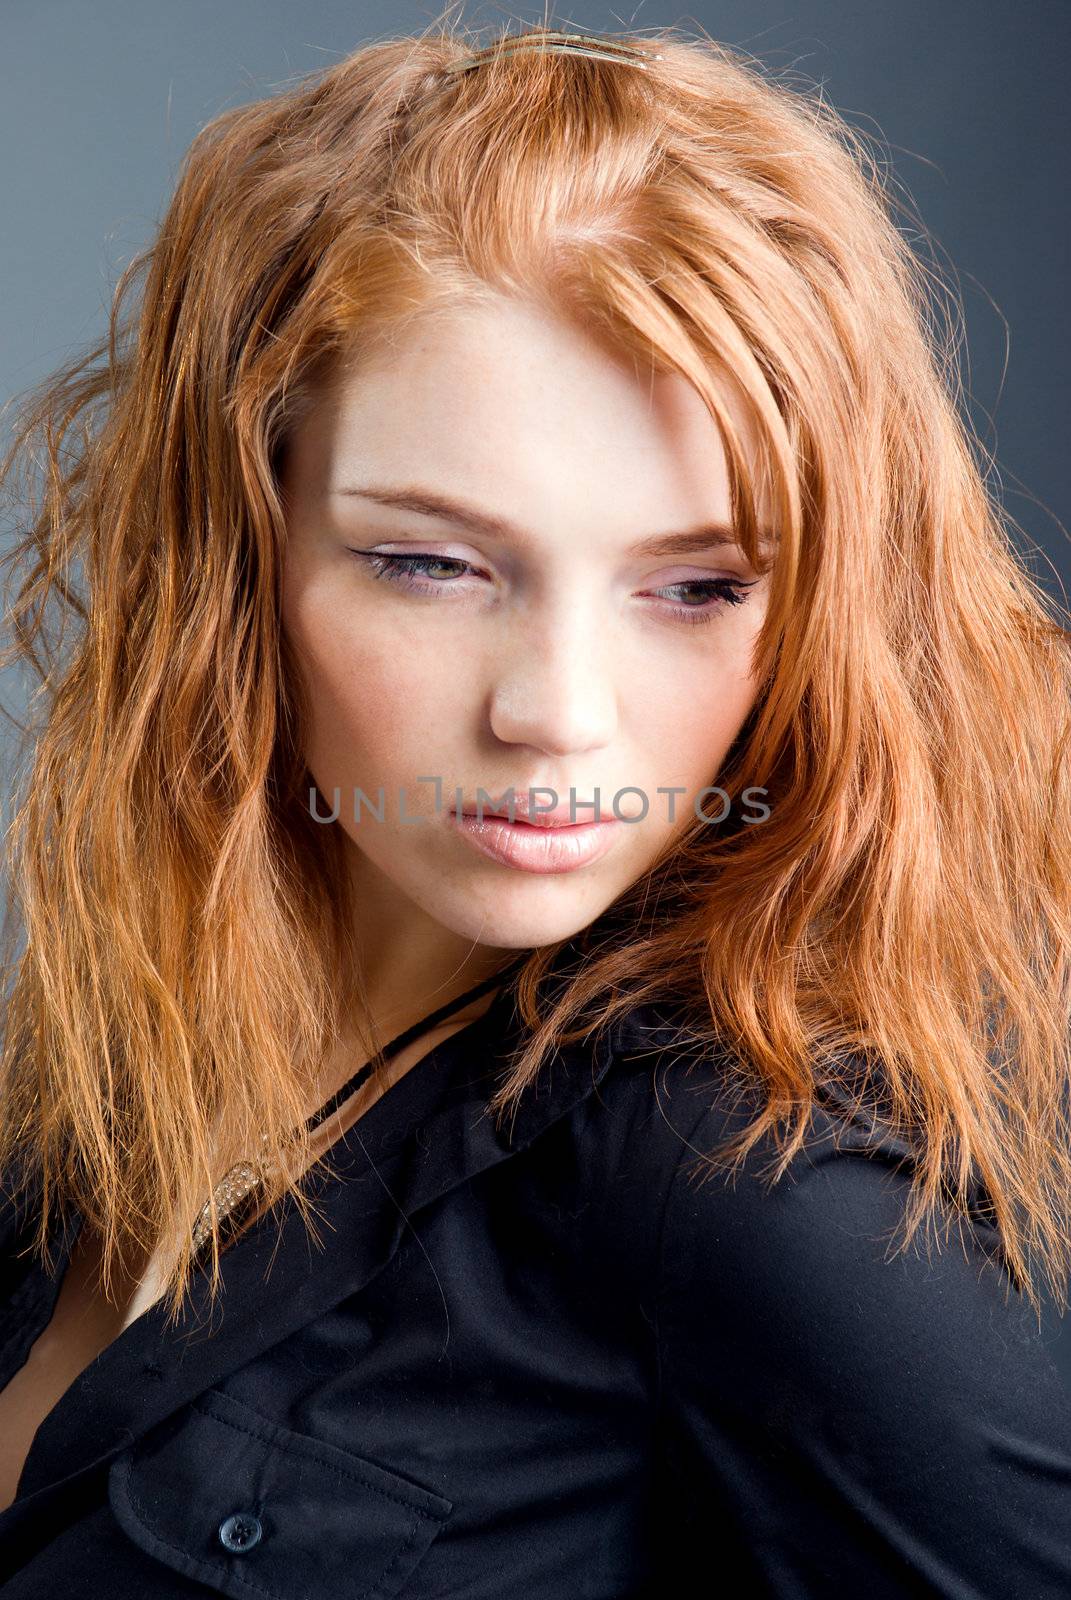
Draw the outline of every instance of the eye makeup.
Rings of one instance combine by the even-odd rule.
[[[463,559],[427,553],[402,554],[367,551],[346,547],[349,553],[362,559],[374,579],[423,597],[440,598],[467,574],[479,570]],[[746,593],[757,581],[719,577],[687,579],[652,592],[665,595],[682,591],[697,593],[702,597],[697,603],[685,602],[670,605],[664,615],[690,626],[709,622],[727,606],[739,606],[746,601]],[[434,569],[453,569],[446,577],[432,578]]]

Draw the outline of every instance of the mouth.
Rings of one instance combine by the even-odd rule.
[[[489,804],[466,803],[454,814],[477,818],[500,819],[533,827],[558,829],[619,821],[613,811],[594,802],[577,798],[556,804],[553,808],[542,808],[525,793],[520,793],[514,798],[512,806],[497,807]]]
[[[458,833],[478,851],[500,864],[517,870],[548,874],[569,872],[591,864],[601,858],[618,841],[623,823],[614,816],[585,821],[570,821],[570,810],[567,804],[552,811],[508,821],[508,812],[490,808],[464,807],[451,813],[451,820]],[[581,815],[581,804],[577,802],[573,815]]]

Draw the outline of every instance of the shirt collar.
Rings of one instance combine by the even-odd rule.
[[[515,1156],[597,1090],[621,1045],[635,1039],[636,1020],[628,1014],[580,1041],[561,1045],[546,1059],[514,1116],[498,1128],[487,1104],[523,1031],[511,993],[499,994],[482,1015],[431,1050],[388,1089],[330,1149],[334,1175],[313,1174],[308,1193],[317,1201],[319,1247],[312,1244],[292,1202],[251,1227],[221,1257],[224,1291],[209,1315],[207,1276],[199,1274],[179,1324],[165,1327],[166,1306],[159,1301],[120,1334],[69,1389],[38,1430],[20,1482],[20,1498],[39,1495],[116,1453],[191,1400],[369,1283],[390,1262],[415,1215],[459,1185]]]

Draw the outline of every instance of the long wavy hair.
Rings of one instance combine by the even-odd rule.
[[[105,1282],[126,1248],[170,1240],[165,1286],[177,1316],[194,1267],[188,1230],[227,1159],[262,1131],[276,1200],[290,1194],[313,1223],[303,1183],[308,1093],[347,1007],[363,1003],[340,832],[311,822],[298,677],[280,626],[280,570],[286,544],[279,467],[292,426],[372,330],[455,301],[503,291],[567,308],[629,352],[694,384],[724,436],[740,543],[757,564],[756,484],[725,400],[732,387],[754,424],[779,521],[768,609],[756,646],[759,698],[715,779],[729,796],[761,786],[771,813],[762,826],[692,822],[561,962],[564,944],[529,951],[515,991],[528,1030],[491,1107],[505,1120],[557,1045],[603,1028],[637,1002],[671,1006],[681,1040],[724,1052],[727,1079],[760,1091],[758,1114],[736,1140],[705,1154],[714,1168],[735,1164],[768,1132],[776,1137],[775,1183],[805,1138],[823,1085],[875,1110],[916,1149],[904,1248],[924,1219],[966,1213],[981,1184],[1011,1277],[1039,1309],[1035,1264],[1062,1306],[1071,1259],[1071,1166],[1067,1122],[1071,869],[1069,633],[1020,555],[960,401],[958,301],[911,243],[879,148],[813,91],[716,42],[670,29],[618,35],[650,56],[645,69],[544,51],[507,55],[461,74],[444,69],[486,43],[442,16],[423,35],[378,41],[267,98],[217,115],[192,142],[155,241],[120,277],[106,338],[22,399],[2,478],[17,508],[6,599],[11,659],[38,674],[9,835],[0,1169],[38,1202],[36,1243],[47,1263],[56,1219],[76,1209],[105,1237]],[[557,961],[566,979],[548,997],[542,982]]]

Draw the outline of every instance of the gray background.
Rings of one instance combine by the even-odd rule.
[[[555,7],[550,23],[599,30],[679,26],[748,50],[774,70],[815,81],[842,115],[885,141],[896,179],[909,190],[938,257],[957,280],[965,314],[964,374],[970,415],[995,466],[1003,501],[1023,531],[1019,542],[1048,590],[1060,598],[1071,588],[1071,540],[1068,535],[1068,123],[1071,3],[1057,0],[744,0],[697,4],[690,12],[649,0],[631,11],[580,3]],[[163,209],[182,154],[197,130],[219,110],[270,92],[374,38],[422,30],[439,7],[343,0],[4,0],[0,10],[0,198],[0,404],[30,385],[103,331],[118,271],[150,237]],[[473,5],[463,13],[473,26],[543,21],[543,7]],[[1064,1333],[1056,1350],[1071,1382],[1071,1336]],[[17,710],[17,691],[9,676],[0,693]]]

